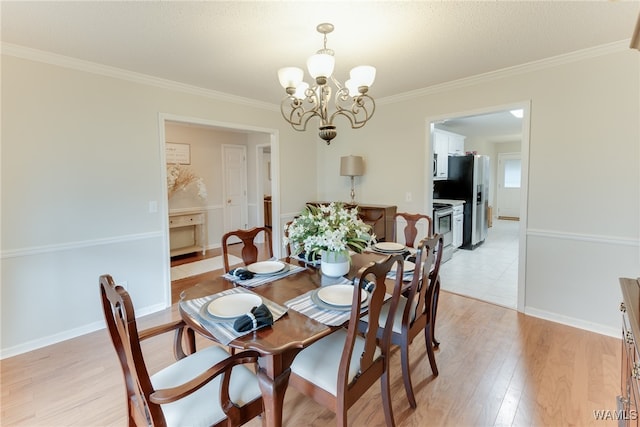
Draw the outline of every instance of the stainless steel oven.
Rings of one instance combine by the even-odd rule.
[[[451,205],[439,203],[433,203],[433,214],[434,234],[441,234],[443,238],[443,253],[441,262],[445,262],[451,259],[454,249],[453,244],[453,208]]]

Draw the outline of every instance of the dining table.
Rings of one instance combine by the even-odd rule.
[[[242,281],[227,274],[211,279],[204,280],[183,292],[179,306],[180,315],[189,326],[204,337],[238,350],[254,350],[259,353],[257,375],[263,398],[264,410],[262,425],[270,427],[278,427],[282,425],[284,399],[290,373],[291,363],[300,351],[348,323],[351,311],[345,311],[343,317],[334,317],[333,321],[317,320],[310,314],[315,308],[303,305],[303,297],[324,286],[339,283],[351,283],[361,267],[383,259],[387,255],[371,251],[352,255],[350,270],[346,277],[332,278],[321,275],[320,267],[292,258],[279,260],[287,266],[287,273]],[[202,310],[207,301],[219,295],[233,292],[257,294],[272,312],[274,319],[273,324],[243,334],[235,332],[230,325],[211,324]],[[388,280],[388,293],[392,292],[393,280]]]

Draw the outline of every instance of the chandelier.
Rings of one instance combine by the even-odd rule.
[[[304,131],[310,119],[317,116],[320,120],[319,135],[328,145],[337,135],[336,127],[333,123],[336,116],[341,115],[348,119],[353,129],[360,128],[371,118],[375,110],[375,101],[367,93],[375,78],[376,69],[371,66],[357,66],[350,71],[350,78],[342,85],[334,78],[333,73],[335,64],[334,51],[327,48],[327,34],[334,30],[334,26],[329,23],[321,23],[316,28],[318,32],[324,35],[324,41],[323,48],[319,50],[307,60],[308,72],[315,81],[315,85],[310,87],[303,79],[304,72],[301,68],[293,67],[281,68],[278,72],[278,77],[280,82],[287,94],[281,103],[281,112],[285,120],[297,131]],[[335,111],[329,113],[329,106],[332,94],[332,88],[328,81],[333,82],[337,89],[335,93],[334,104]]]

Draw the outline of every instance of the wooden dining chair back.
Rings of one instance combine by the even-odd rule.
[[[225,272],[230,272],[229,253],[229,245],[238,244],[242,244],[241,257],[245,266],[257,262],[259,258],[260,251],[258,247],[257,240],[258,236],[262,236],[264,240],[264,247],[267,254],[266,259],[273,258],[272,233],[270,228],[266,227],[256,227],[249,229],[240,229],[228,232],[222,236],[223,259]],[[239,242],[235,240],[239,238]]]
[[[430,322],[432,310],[433,283],[430,279],[429,273],[433,268],[436,257],[431,246],[436,240],[422,239],[417,246],[415,256],[415,266],[409,290],[401,296],[393,321],[391,343],[400,347],[400,355],[403,380],[408,401],[412,408],[416,409],[417,405],[412,385],[409,355],[409,347],[417,335],[424,334],[426,349],[432,372],[434,376],[438,376],[438,371],[432,344]],[[390,308],[385,304],[378,322],[378,335],[382,336],[386,331],[389,318]],[[369,326],[371,319],[366,316],[361,320],[361,330]]]
[[[430,216],[422,214],[414,214],[403,212],[397,212],[394,217],[393,241],[398,242],[400,238],[399,230],[398,229],[403,222],[405,225],[403,231],[405,241],[404,242],[406,246],[413,248],[417,236],[419,232],[418,227],[424,227],[424,235],[431,235],[433,231],[433,221]]]
[[[102,304],[108,331],[120,362],[126,388],[129,426],[185,426],[190,425],[225,426],[240,426],[263,412],[262,398],[256,377],[251,370],[241,365],[257,363],[258,353],[254,351],[242,352],[231,356],[219,346],[213,345],[188,355],[184,351],[177,355],[177,361],[150,375],[145,360],[141,341],[177,330],[182,332],[187,326],[180,320],[138,332],[133,304],[127,291],[115,283],[110,275],[102,275],[99,280]],[[177,334],[176,340],[181,342],[184,334]]]
[[[395,426],[391,402],[389,371],[389,353],[391,334],[391,317],[387,334],[378,337],[377,326],[360,332],[359,327],[362,305],[360,291],[363,287],[359,285],[354,289],[349,321],[346,328],[341,328],[304,349],[297,355],[292,364],[289,385],[335,412],[337,426],[347,427],[347,411],[376,381],[380,380],[382,401],[387,426]],[[398,273],[389,303],[389,311],[393,314],[398,304],[402,283],[403,260],[401,255],[390,255],[376,263],[372,262],[359,270],[355,283],[364,285],[368,289],[367,308],[369,317],[377,320],[388,296],[385,281],[388,274],[394,265]]]
[[[433,285],[432,305],[431,322],[431,337],[434,347],[438,348],[440,343],[437,340],[435,336],[435,328],[441,281],[439,274],[443,253],[443,235],[436,235],[431,237],[427,243],[435,254],[435,258],[433,266],[429,273],[429,278]]]

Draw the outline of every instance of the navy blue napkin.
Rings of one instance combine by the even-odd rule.
[[[273,324],[273,315],[264,303],[259,306],[252,308],[251,312],[236,319],[234,323],[234,329],[239,332],[244,332],[253,330],[265,326]]]
[[[254,274],[248,270],[244,268],[237,268],[230,271],[229,270],[229,274],[240,279],[241,280],[248,280],[253,278]]]

